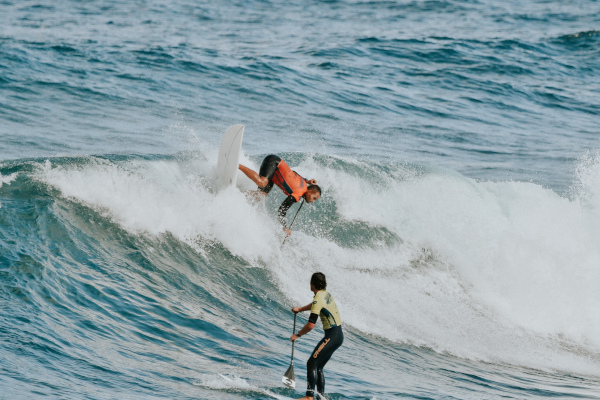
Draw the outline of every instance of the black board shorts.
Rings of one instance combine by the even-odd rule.
[[[257,188],[265,193],[269,193],[272,188],[274,184],[273,182],[273,178],[277,170],[279,164],[282,159],[275,155],[268,155],[263,161],[260,168],[259,172],[259,176],[268,178],[268,184],[264,187]]]

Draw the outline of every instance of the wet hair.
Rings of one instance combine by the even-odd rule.
[[[308,190],[317,192],[320,196],[321,194],[321,189],[318,185],[314,184],[315,185],[309,185],[307,189]]]
[[[327,285],[326,278],[324,274],[320,272],[317,272],[312,275],[310,283],[318,290],[322,290],[326,289]]]

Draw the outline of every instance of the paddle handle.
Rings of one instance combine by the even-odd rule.
[[[292,227],[303,205],[305,201],[304,199],[303,199],[301,204],[292,221],[289,227],[290,231]],[[289,236],[286,236],[283,241],[281,246],[281,250],[282,249],[288,237]]]

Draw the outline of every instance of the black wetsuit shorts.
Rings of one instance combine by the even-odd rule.
[[[282,159],[275,155],[268,155],[263,161],[260,168],[259,172],[259,176],[268,178],[268,183],[265,187],[261,188],[259,187],[258,189],[268,194],[272,188],[274,184],[273,182],[273,178],[277,170],[277,168]]]

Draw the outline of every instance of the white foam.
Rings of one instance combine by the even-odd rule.
[[[2,176],[0,173],[0,189],[3,185],[8,184],[9,184],[15,180],[17,176],[17,173],[13,173],[7,176]],[[0,208],[2,207],[2,203],[0,203]]]
[[[287,397],[278,395],[270,391],[251,384],[246,380],[238,376],[233,375],[215,374],[204,374],[194,383],[195,385],[214,390],[224,390],[242,392],[257,392],[265,394],[276,399],[285,400],[290,399]]]
[[[296,231],[282,253],[274,244],[281,241],[279,227],[262,204],[252,205],[235,187],[216,193],[210,188],[217,157],[207,150],[207,156],[185,161],[143,160],[116,163],[96,158],[84,166],[53,166],[50,162],[40,171],[39,178],[61,190],[64,195],[98,209],[130,231],[155,235],[167,232],[199,248],[214,241],[222,243],[229,251],[253,264],[260,260],[277,275],[281,290],[298,304],[306,304],[312,298],[307,286],[310,275],[318,269],[326,274],[346,325],[392,340],[415,344],[467,358],[600,375],[600,295],[597,289],[600,276],[600,157],[591,155],[582,160],[577,171],[578,180],[571,198],[562,197],[551,190],[532,183],[514,182],[477,182],[450,171],[416,171],[399,166],[388,172],[353,160],[325,164],[310,157],[294,168],[303,175],[317,178],[324,191],[322,204],[333,201],[341,221],[363,221],[374,229],[384,228],[400,237],[403,243],[347,249],[320,236],[318,231]],[[241,186],[249,189],[254,186],[244,177],[239,178]],[[324,208],[317,203],[313,215]],[[242,162],[256,168],[246,157]]]
[[[0,173],[0,188],[5,184],[9,184],[15,180],[17,176],[17,173],[13,173],[7,176],[2,176]]]
[[[230,389],[253,390],[258,388],[251,385],[245,380],[243,378],[236,376],[229,376],[221,374],[203,374],[195,383],[195,385],[218,390],[221,389]]]
[[[214,193],[210,190],[215,171],[207,160],[183,162],[169,161],[131,161],[118,163],[100,159],[92,159],[89,164],[82,166],[54,166],[48,161],[39,175],[40,179],[59,189],[65,196],[87,204],[108,216],[131,232],[143,232],[155,235],[170,233],[194,246],[202,246],[219,241],[235,255],[241,255],[253,260],[269,255],[274,248],[269,244],[275,234],[262,204],[253,205],[247,202],[243,193],[233,187]]]
[[[343,219],[363,221],[371,225],[384,227],[400,236],[406,243],[387,249],[345,249],[319,238],[298,235],[294,249],[286,249],[288,263],[280,263],[276,269],[284,291],[299,304],[306,304],[310,297],[307,283],[311,273],[319,269],[328,276],[345,322],[363,331],[394,340],[421,345],[467,358],[514,363],[537,368],[566,370],[600,375],[600,321],[598,315],[600,296],[597,288],[600,281],[600,226],[597,222],[600,202],[600,164],[596,158],[579,169],[580,189],[571,200],[560,196],[553,191],[531,183],[511,182],[477,182],[447,171],[425,174],[404,173],[402,180],[394,173],[369,180],[341,171],[326,170],[319,174]],[[295,254],[296,262],[289,262],[290,254]]]

